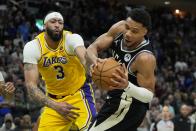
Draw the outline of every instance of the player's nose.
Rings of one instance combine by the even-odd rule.
[[[131,31],[127,31],[125,34],[125,38],[129,39],[133,36],[132,35]]]
[[[59,28],[60,26],[61,25],[57,22],[56,21],[54,25],[56,27],[54,28]]]

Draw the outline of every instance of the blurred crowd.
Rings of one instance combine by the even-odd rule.
[[[7,81],[13,81],[16,87],[16,90],[13,98],[5,96],[0,96],[0,131],[13,130],[23,130],[27,131],[31,130],[39,115],[42,105],[39,104],[29,99],[24,83],[23,66],[22,60],[23,56],[22,51],[24,46],[28,41],[33,39],[40,31],[35,24],[37,19],[43,19],[47,12],[52,10],[59,11],[63,14],[65,21],[65,29],[78,33],[84,38],[86,47],[88,47],[90,43],[94,41],[96,37],[107,31],[111,25],[118,21],[126,18],[126,12],[130,10],[134,6],[115,0],[110,1],[104,0],[93,1],[91,0],[75,0],[66,5],[57,2],[52,0],[42,0],[37,6],[37,10],[32,11],[32,9],[25,6],[20,6],[20,3],[15,3],[4,0],[0,1],[0,70]],[[195,110],[196,112],[196,18],[193,14],[187,13],[183,15],[174,14],[172,10],[168,8],[158,8],[149,10],[152,17],[152,29],[149,35],[149,38],[153,44],[154,52],[157,58],[157,69],[156,73],[157,79],[155,96],[150,105],[149,110],[145,118],[138,131],[169,131],[175,127],[175,131],[195,131],[196,115]],[[94,85],[97,110],[99,110],[103,104],[106,92],[100,90]],[[107,57],[107,51],[103,51],[100,57]],[[44,83],[40,81],[39,87],[44,91]]]

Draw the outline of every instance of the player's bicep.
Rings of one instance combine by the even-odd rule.
[[[143,55],[139,56],[139,59],[135,62],[137,62],[137,81],[139,85],[150,90],[150,91],[154,92],[155,82],[156,78],[155,77],[155,72],[154,74],[156,66],[156,61],[155,57],[152,54],[146,53]]]
[[[39,74],[37,64],[33,64],[25,63],[24,66],[24,70],[25,82],[27,86],[33,86],[37,85],[39,77]]]
[[[37,64],[39,59],[40,59],[41,55],[41,50],[39,46],[39,44],[37,40],[34,40],[29,42],[24,46],[23,53],[23,61],[24,63],[28,63]]]
[[[99,52],[103,50],[108,48],[110,46],[117,35],[118,34],[122,32],[122,22],[119,22],[115,24],[108,30],[109,31],[105,33],[98,37],[93,43],[93,44],[90,45],[90,48],[97,48],[95,49]]]
[[[79,47],[84,47],[84,41],[82,37],[78,34],[67,34],[67,36],[65,46],[67,52],[72,55],[79,55],[77,54],[76,53],[76,49]]]
[[[105,33],[98,37],[89,47],[90,48],[97,48],[95,49],[99,52],[103,50],[108,48],[112,43],[113,39],[114,39],[113,36],[112,36],[109,34],[107,33],[109,32]]]

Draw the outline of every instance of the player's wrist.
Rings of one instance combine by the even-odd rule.
[[[49,107],[53,109],[57,108],[56,107],[56,102],[52,100],[48,99],[46,99],[45,104],[45,106]]]
[[[130,82],[129,83],[128,85],[124,90],[128,97],[133,97],[138,100],[144,103],[148,103],[152,100],[153,96],[153,93],[145,88],[141,87],[139,87],[135,85]]]
[[[129,81],[127,81],[127,84],[126,82],[124,90],[126,91],[130,88],[129,83]]]

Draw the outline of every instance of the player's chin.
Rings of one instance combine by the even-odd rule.
[[[130,42],[127,42],[127,47],[131,47],[134,43],[132,41],[128,41]]]
[[[128,48],[130,46],[133,45],[133,42],[128,40],[125,40],[125,43]]]

